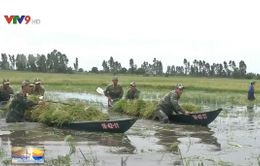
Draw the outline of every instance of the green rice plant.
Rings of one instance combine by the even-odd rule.
[[[196,105],[192,103],[183,103],[185,104],[181,104],[181,107],[185,110],[189,111],[190,112],[200,112],[202,110],[201,107],[201,106]]]
[[[85,164],[88,166],[96,166],[99,161],[96,154],[95,156],[91,149],[87,154],[84,154],[80,148],[79,149],[79,150],[82,155],[84,159]]]
[[[142,117],[146,119],[152,119],[153,116],[156,109],[156,107],[158,104],[158,102],[156,101],[146,101],[145,107],[143,108]]]
[[[260,155],[258,155],[257,160],[258,166],[260,166]]]
[[[3,166],[8,166],[12,165],[12,159],[10,158],[6,158],[8,159],[4,159],[2,162]]]
[[[43,102],[30,110],[30,117],[31,121],[38,121],[44,123],[48,125],[53,125],[53,124],[57,125],[61,125],[64,123],[69,123],[75,121],[83,121],[90,120],[88,121],[99,120],[103,120],[108,119],[108,114],[104,113],[96,108],[94,107],[87,106],[83,103],[79,102],[69,103],[68,104],[60,103]]]
[[[2,107],[1,107],[0,111],[0,115],[3,116],[5,116],[7,113],[9,109],[9,107],[11,103],[11,101],[8,101],[7,104],[6,104]]]
[[[144,109],[146,105],[145,101],[143,100],[128,100],[127,103],[128,103],[126,108],[122,108],[126,111],[124,112],[129,115],[138,117],[142,117],[142,112]]]
[[[68,135],[64,138],[64,141],[68,144],[70,148],[69,152],[69,156],[70,156],[76,152],[76,146],[75,139],[72,137],[74,136]]]
[[[236,104],[237,105],[246,105],[248,102],[247,98],[247,94],[238,93],[234,92],[214,92],[196,91],[187,91],[185,94],[184,92],[180,100],[182,102],[188,103],[190,102],[200,104],[227,104],[227,103],[232,105]],[[256,102],[257,104],[257,101]]]
[[[3,158],[5,156],[5,152],[3,148],[1,146],[0,151],[0,158]]]
[[[226,162],[221,160],[217,160],[209,158],[202,156],[192,156],[190,157],[185,157],[181,158],[183,159],[183,165],[186,166],[196,165],[197,166],[211,165],[224,166],[231,166],[235,165],[229,162]],[[181,156],[181,153],[180,154]]]
[[[68,144],[69,148],[69,153],[63,156],[60,155],[55,159],[50,160],[45,163],[46,165],[51,166],[62,166],[60,165],[69,166],[71,165],[71,158],[70,158],[72,154],[74,154],[76,151],[76,147],[74,138],[70,135],[66,135],[64,139],[64,141]]]
[[[31,101],[32,102],[37,103],[41,100],[40,99],[38,95],[31,95],[33,94],[27,96],[27,100]]]
[[[55,109],[52,113],[52,121],[51,121],[52,123],[57,125],[59,126],[63,124],[64,123],[68,123],[72,122],[72,116],[70,116],[69,112],[61,109]]]
[[[125,108],[127,104],[127,100],[120,100],[115,103],[114,104],[112,108],[110,109],[113,111],[122,113],[124,111],[123,108]]]
[[[47,110],[46,110],[40,114],[39,115],[38,119],[40,120],[38,121],[44,123],[48,125],[52,125],[54,124],[54,120],[55,120],[53,116],[53,112],[54,114],[55,110],[58,110],[62,108],[58,108],[59,106],[57,103],[57,107],[55,107],[52,105],[48,105],[48,106]],[[67,122],[68,119],[63,119],[63,122]],[[38,108],[41,109],[41,108],[42,107]]]
[[[158,101],[145,101],[140,99],[138,100],[121,100],[114,104],[113,108],[112,106],[112,111],[123,113],[132,116],[139,117],[147,119],[151,119],[153,116],[156,109],[156,107],[158,103]],[[197,112],[201,111],[201,107],[197,105],[190,103],[185,103],[181,105],[186,110],[192,112]]]
[[[153,77],[147,77],[144,80],[142,75],[120,74],[119,76],[119,84],[121,84],[125,91],[127,91],[129,83],[134,80],[137,84],[137,88],[141,91],[141,98],[152,100],[157,100],[170,90],[174,89],[177,83],[181,83],[185,86],[185,90],[180,101],[184,102],[205,103],[218,104],[222,103],[241,104],[245,104],[247,101],[247,89],[249,81],[245,79],[217,78],[192,77],[176,76],[163,77],[159,76]],[[46,91],[58,91],[77,92],[96,93],[95,91],[98,86],[103,88],[112,83],[111,82],[112,74],[97,74],[87,73],[69,74],[47,73],[24,72],[14,71],[0,71],[0,78],[9,78],[11,81],[11,85],[16,91],[20,89],[21,80],[27,79],[31,80],[35,78],[41,78],[45,87]],[[260,84],[256,84],[255,87],[256,97],[260,90]],[[259,104],[259,101],[255,102]]]
[[[43,115],[43,113],[48,111],[49,107],[51,107],[51,105],[49,103],[45,102],[44,102],[40,104],[31,109],[26,111],[25,114],[25,115],[29,113],[26,112],[30,112],[30,114],[29,114],[30,116],[26,116],[24,117],[28,117],[27,120],[36,122],[41,120],[39,118],[42,113]]]
[[[71,160],[69,155],[62,156],[60,155],[55,159],[53,159],[46,162],[46,165],[49,166],[70,166],[70,164]]]
[[[140,99],[138,100],[121,100],[114,104],[112,111],[114,111],[124,113],[131,116],[142,117],[150,117],[153,113],[155,109],[155,108],[152,107],[155,105],[150,105],[148,104],[152,102],[148,102]]]
[[[7,159],[7,154],[5,150],[1,147],[0,148],[0,157],[1,165],[7,166],[11,165],[11,163],[12,159],[8,157]]]
[[[177,152],[179,149],[178,144],[179,146],[179,142],[173,142],[172,145],[171,143],[169,147],[168,145],[169,151],[173,152]],[[180,151],[179,152],[180,154]]]
[[[142,75],[122,74],[118,75],[120,85],[121,84],[126,89],[133,80],[137,83],[137,87],[142,91],[146,90],[147,91],[166,92],[171,89],[174,89],[177,83],[182,83],[185,87],[185,91],[200,91],[211,92],[212,94],[220,92],[242,93],[246,94],[249,81],[245,79],[219,78],[194,77],[180,76],[175,76],[165,77],[161,76],[151,77],[146,77],[144,80]],[[32,72],[10,71],[5,71],[1,70],[0,73],[0,78],[9,78],[11,81],[11,86],[15,87],[15,89],[19,89],[21,82],[25,79],[32,80],[35,78],[40,78],[43,82],[46,89],[51,90],[59,91],[90,92],[94,92],[97,86],[104,87],[111,83],[112,74],[104,74],[82,73],[69,74],[55,73],[40,73]],[[255,88],[257,94],[260,90],[260,85],[256,83]]]

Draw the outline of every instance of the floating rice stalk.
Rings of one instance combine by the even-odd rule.
[[[228,144],[234,147],[241,148],[242,148],[242,145],[239,144],[235,142],[229,142]]]
[[[179,146],[178,148],[179,142],[175,142],[171,144],[170,143],[169,150],[169,151],[174,152],[178,150],[180,154]]]
[[[59,155],[56,159],[52,159],[52,160],[46,162],[47,165],[54,166],[59,166],[63,165],[65,166],[69,166],[71,165],[71,161],[70,156],[76,152],[75,143],[74,139],[71,135],[67,135],[64,139],[64,140],[68,145],[70,149],[68,154],[67,154],[63,156]]]
[[[67,135],[64,139],[64,141],[68,144],[70,148],[69,153],[70,156],[76,152],[76,147],[74,138],[70,135]]]
[[[260,164],[260,155],[258,155],[257,160],[259,166]]]
[[[3,158],[5,156],[5,152],[1,146],[0,151],[0,158]]]
[[[94,156],[92,151],[89,152],[89,155],[85,155],[81,150],[79,147],[79,150],[83,157],[85,162],[85,164],[90,166],[91,165],[96,166],[96,165],[99,161],[96,155]]]
[[[178,151],[180,155],[183,166],[184,164],[184,159],[182,155],[181,151],[178,145],[177,143],[177,145]]]

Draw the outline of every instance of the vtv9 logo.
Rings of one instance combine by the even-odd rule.
[[[28,15],[20,15],[22,16],[14,15],[9,15],[11,16],[6,15],[4,16],[8,24],[19,24],[17,23],[22,24],[27,24],[31,22],[33,24],[40,24],[40,19],[30,19],[32,18]]]

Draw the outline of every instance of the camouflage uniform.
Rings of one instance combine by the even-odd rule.
[[[156,109],[155,114],[153,118],[155,120],[160,120],[161,122],[168,123],[168,120],[169,122],[168,116],[172,115],[173,113],[178,114],[182,113],[183,115],[184,113],[184,112],[178,103],[179,97],[176,93],[174,89],[173,91],[171,91],[162,98],[164,99],[161,99]]]
[[[110,96],[113,100],[117,99],[121,99],[123,95],[123,89],[118,83],[117,86],[114,87],[113,85],[109,85],[106,89],[104,93],[106,97],[107,95],[107,97]]]
[[[8,101],[10,98],[10,94],[14,94],[13,89],[12,88],[8,86],[9,87],[4,87],[3,84],[0,88],[0,101]]]
[[[21,93],[17,94],[16,94],[9,107],[9,110],[6,117],[6,121],[7,123],[14,122],[20,122],[24,121],[24,114],[26,110],[36,104],[31,101],[28,101],[26,96],[25,96]]]
[[[45,90],[42,86],[38,86],[37,88],[37,84],[34,88],[34,89],[32,93],[32,94],[37,95],[43,96],[45,92]]]
[[[126,97],[126,99],[130,99],[130,100],[134,99],[138,99],[139,97],[140,91],[136,89],[134,90],[129,89],[127,92]]]

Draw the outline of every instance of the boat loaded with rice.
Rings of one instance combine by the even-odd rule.
[[[25,116],[28,121],[36,122],[40,122],[52,127],[55,127],[65,129],[69,129],[81,131],[92,132],[99,132],[120,133],[124,133],[136,122],[137,118],[130,118],[110,119],[108,113],[103,111],[96,107],[87,105],[83,102],[73,102],[67,103],[51,101],[48,100],[37,105],[31,109],[29,109],[25,112]]]
[[[123,133],[125,132],[136,122],[137,118],[124,118],[126,119],[112,120],[94,121],[82,121],[67,123],[65,123],[58,127],[62,128],[66,128],[74,130],[84,131],[93,132],[102,132],[119,133]]]
[[[180,106],[184,109],[190,112],[190,113],[191,114],[187,115],[182,114],[174,115],[169,116],[169,119],[170,123],[175,123],[193,125],[201,125],[205,126],[209,124],[216,119],[216,118],[222,110],[222,108],[219,108],[216,110],[205,112],[201,112],[201,107],[191,103],[185,103]],[[137,100],[133,101],[129,100],[120,100],[112,107],[111,111],[117,112],[124,113],[130,116],[134,116],[141,117],[147,119],[152,119],[155,110],[158,104],[158,102],[151,101]],[[158,120],[160,119],[156,119],[154,120]]]
[[[183,124],[194,125],[201,125],[205,126],[209,124],[216,119],[216,118],[222,110],[222,108],[219,108],[219,109],[212,111],[205,112],[191,113],[190,115],[186,115],[182,114],[174,115],[170,116],[169,119],[171,123]]]

